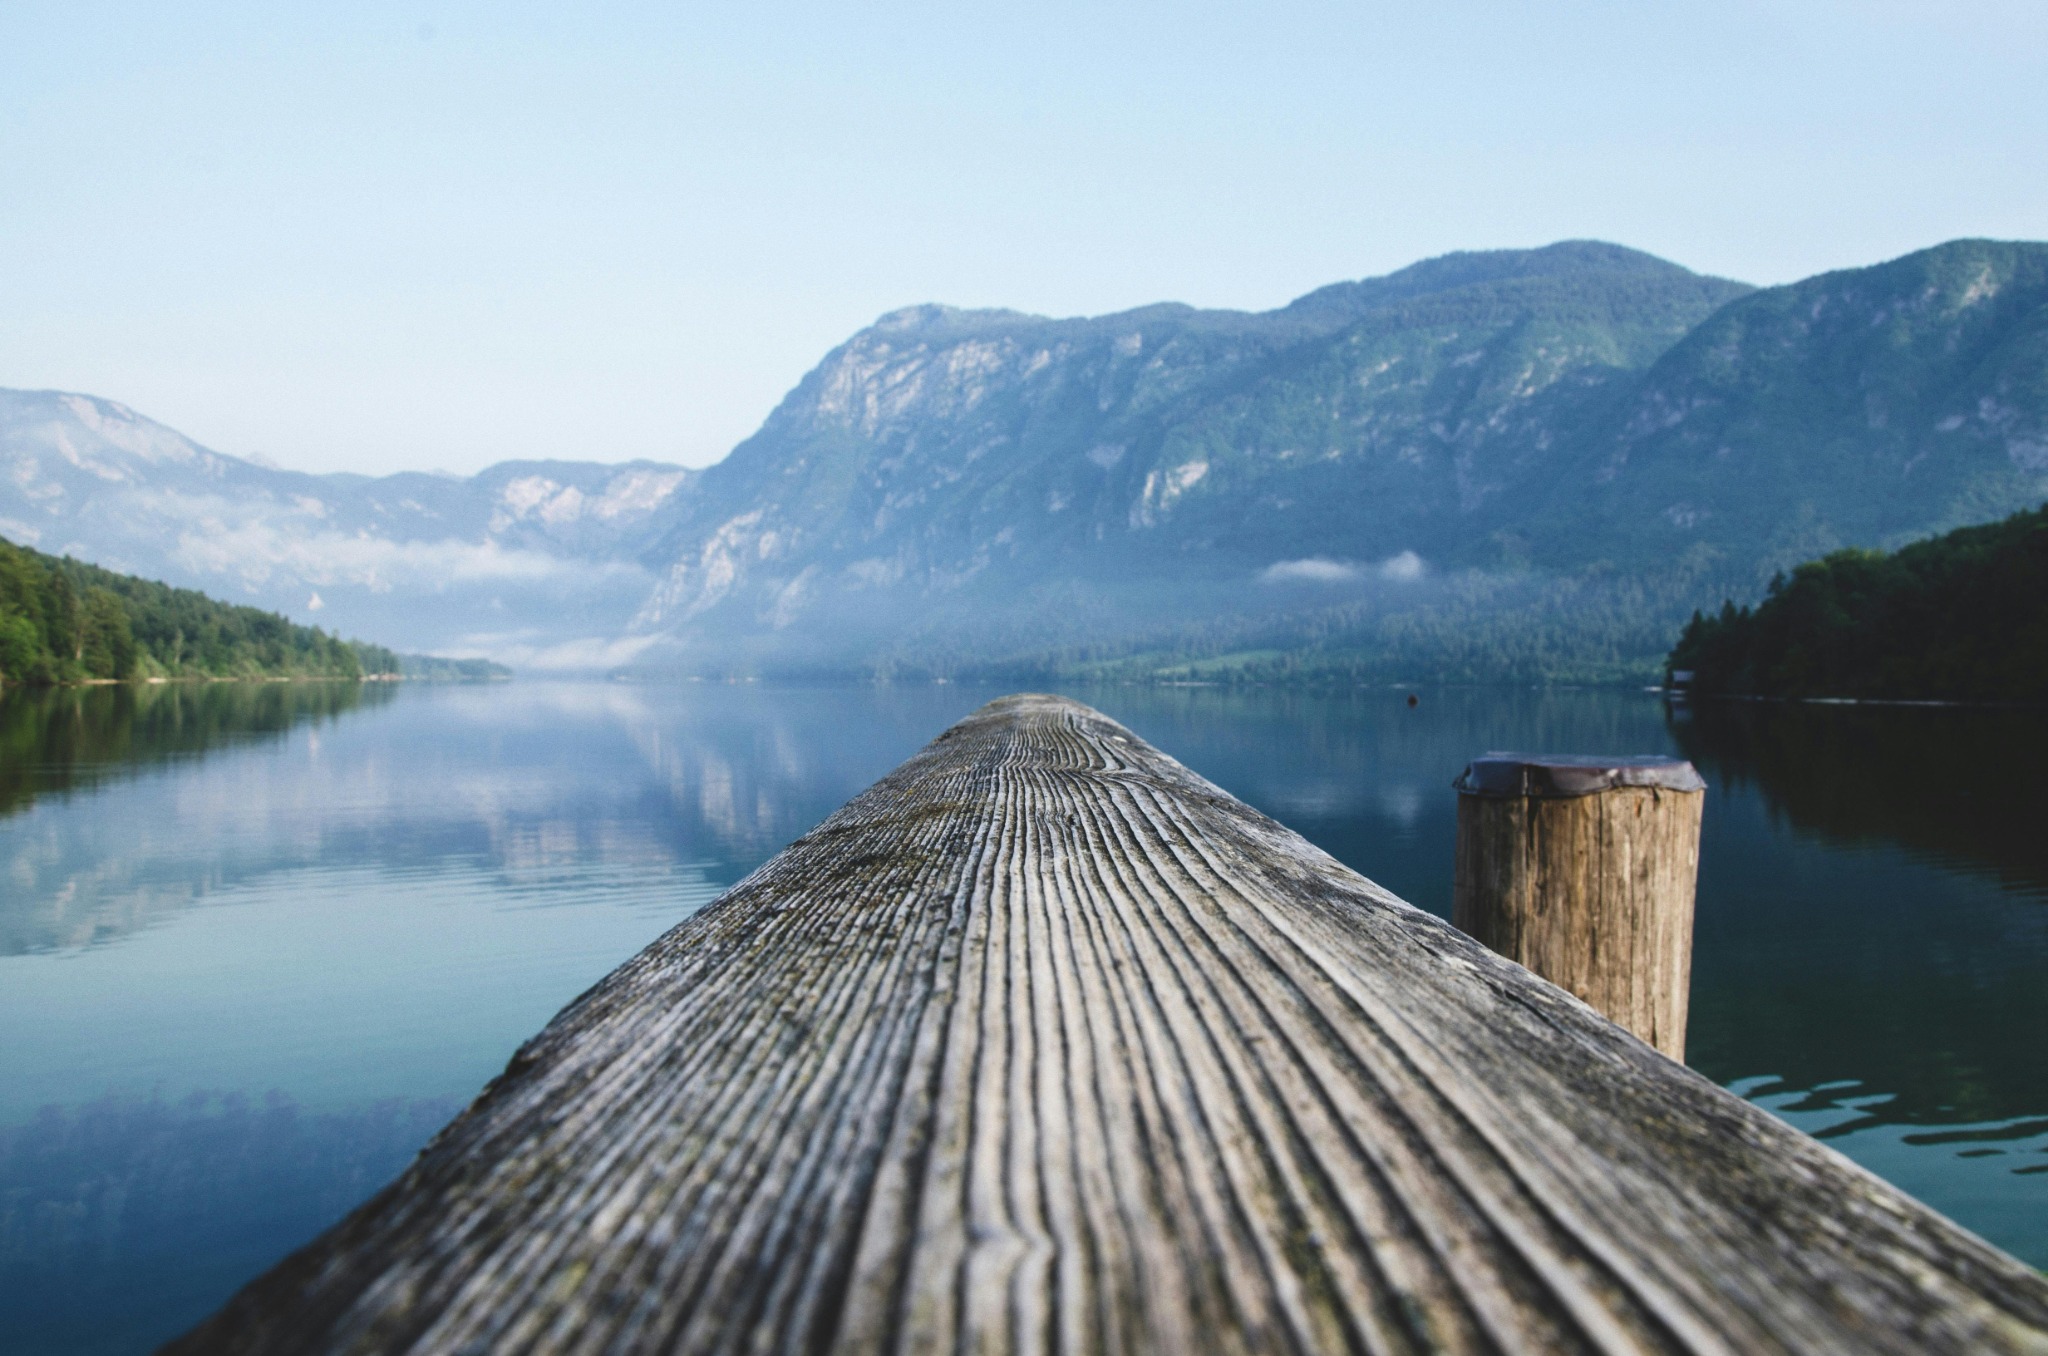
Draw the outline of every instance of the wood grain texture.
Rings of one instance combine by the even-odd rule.
[[[1668,1060],[1566,994],[1393,897],[1081,705],[1027,695],[983,708],[565,1009],[396,1183],[174,1345],[173,1352],[1629,1352],[2048,1352],[2048,1282],[1817,1144]]]
[[[1459,795],[1453,901],[1453,924],[1486,946],[1566,989],[1673,1059],[1683,1060],[1689,1001],[1695,887],[1704,792],[1621,785],[1594,794],[1564,797]]]

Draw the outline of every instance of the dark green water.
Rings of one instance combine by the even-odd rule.
[[[972,689],[553,686],[480,687],[229,686],[94,691],[0,699],[0,1351],[135,1352],[171,1336],[376,1189],[563,1003],[992,694]],[[1649,694],[1497,691],[1339,693],[1112,688],[1075,693],[1423,908],[1448,911],[1455,805],[1449,783],[1470,755],[1492,749],[1597,753],[1683,751],[1708,777],[1690,1052],[1694,1064],[2037,1266],[2048,1264],[2048,818],[2040,785],[2048,721],[2033,713],[1720,705],[1674,715]]]

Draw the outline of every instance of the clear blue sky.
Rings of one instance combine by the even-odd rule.
[[[1878,260],[1960,235],[2048,238],[2048,4],[2030,0],[1563,3],[964,4],[47,4],[0,4],[0,385],[80,389],[124,401],[221,450],[311,470],[475,469],[505,457],[718,459],[826,350],[883,311],[922,300],[1092,314],[1163,299],[1253,309],[1445,251],[1597,236],[1760,284]]]

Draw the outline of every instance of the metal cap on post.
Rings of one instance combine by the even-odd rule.
[[[1454,784],[1459,796],[1453,923],[1485,945],[1563,987],[1672,1058],[1683,1060],[1699,835],[1706,785],[1689,761],[1659,756],[1619,757],[1490,753],[1472,761]]]

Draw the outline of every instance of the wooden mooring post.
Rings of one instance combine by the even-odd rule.
[[[1689,761],[1666,757],[1538,756],[1492,754],[1473,760],[1459,778],[1453,905],[1453,924],[1487,946],[1569,991],[1674,1059],[1683,1061],[1689,994],[1695,889],[1705,784]]]
[[[1105,1352],[2048,1352],[2048,1281],[1772,1117],[1665,1058],[1573,997],[1397,899],[1082,705],[1026,695],[978,711],[566,1008],[396,1182],[171,1347],[176,1353]]]

